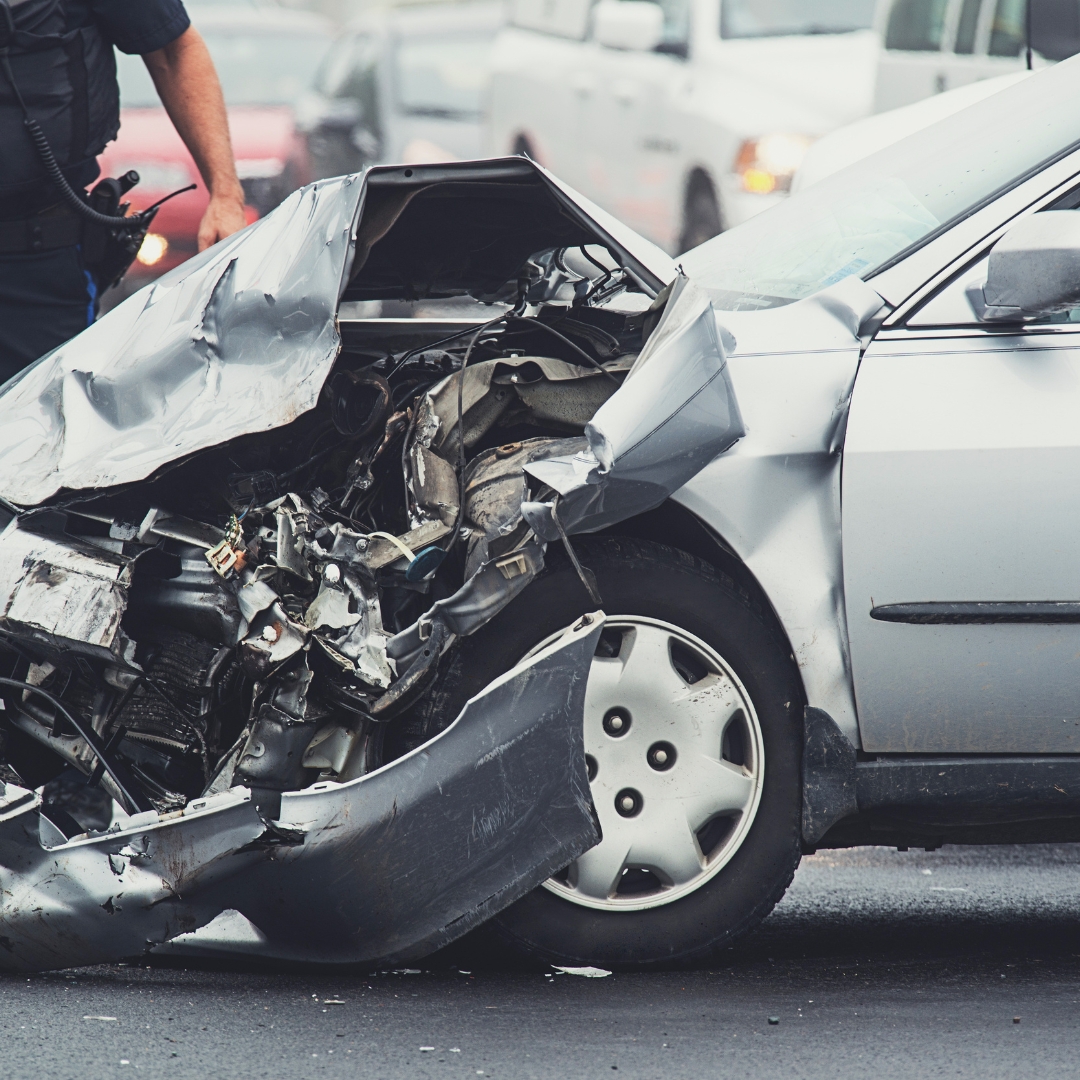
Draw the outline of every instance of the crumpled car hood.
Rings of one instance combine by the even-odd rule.
[[[35,506],[66,490],[104,489],[145,479],[173,461],[242,435],[281,427],[313,407],[341,346],[335,314],[351,268],[361,205],[374,185],[393,188],[403,169],[379,168],[316,183],[294,193],[270,215],[170,272],[7,383],[0,393],[0,497],[19,507]],[[660,285],[674,277],[674,264],[661,252],[531,162],[521,158],[444,166],[429,171],[433,181],[523,179],[542,182],[561,205],[568,220],[623,251],[645,279]]]
[[[36,505],[64,489],[106,488],[142,479],[172,460],[245,433],[279,427],[313,407],[340,345],[334,314],[351,248],[351,231],[363,187],[355,176],[318,183],[293,194],[275,213],[168,274],[9,382],[0,398],[0,493],[13,504]]]

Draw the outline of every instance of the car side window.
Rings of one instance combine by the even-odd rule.
[[[981,289],[987,278],[988,256],[983,257],[963,271],[931,298],[905,322],[907,326],[914,329],[948,327],[980,327],[987,330],[1006,330],[1015,333],[1016,327],[1003,324],[981,323],[973,299],[973,293]],[[1080,331],[1080,309],[1073,309],[1023,323],[1025,329],[1055,325],[1072,327]]]
[[[319,69],[315,81],[315,89],[326,98],[335,96],[337,89],[347,77],[351,64],[354,42],[352,38],[341,38],[332,46]]]
[[[918,308],[906,321],[906,325],[913,328],[934,327],[958,327],[976,325],[993,330],[995,325],[980,322],[974,293],[980,291],[987,278],[989,257],[988,252],[956,275]],[[1076,330],[1080,330],[1080,307],[1024,322],[1025,328],[1058,325],[1067,325]],[[1040,211],[1059,210],[1080,210],[1080,185],[1060,196]],[[996,328],[1002,329],[1004,324],[998,324]]]
[[[976,37],[983,0],[963,0],[958,21],[954,48],[954,52],[961,55],[970,55],[974,53]]]
[[[316,89],[326,98],[352,98],[360,101],[367,115],[372,115],[375,103],[374,98],[377,57],[377,42],[372,36],[360,35],[340,42],[328,55],[316,80]]]
[[[947,11],[949,6],[949,0],[897,0],[890,11],[885,36],[885,48],[906,51],[937,51],[941,49]]]

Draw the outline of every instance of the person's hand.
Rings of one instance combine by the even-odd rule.
[[[198,232],[198,248],[200,252],[241,229],[247,224],[242,193],[241,194],[213,195],[201,220]]]

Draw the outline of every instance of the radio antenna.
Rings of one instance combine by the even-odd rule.
[[[1033,67],[1032,58],[1032,10],[1033,0],[1026,0],[1025,7],[1025,26],[1026,48],[1026,66],[1028,71],[1031,71]]]

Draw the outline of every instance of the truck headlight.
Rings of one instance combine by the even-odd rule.
[[[741,146],[735,162],[735,171],[741,179],[743,190],[756,194],[765,194],[790,191],[792,178],[800,166],[813,139],[804,135],[784,133],[773,133],[760,138],[746,141]]]

